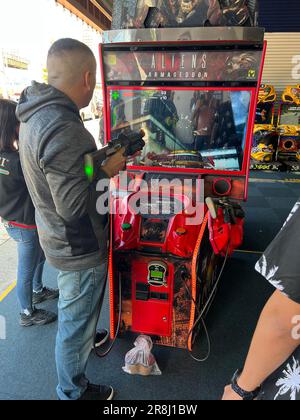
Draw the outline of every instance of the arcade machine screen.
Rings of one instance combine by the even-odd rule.
[[[255,124],[258,125],[273,125],[274,119],[274,109],[276,98],[276,94],[273,86],[262,85],[259,91],[259,102],[257,106]]]
[[[295,126],[300,126],[300,106],[289,104],[283,104],[281,110],[280,125]]]
[[[137,131],[143,129],[146,134],[146,146],[141,154],[129,162],[129,166],[149,167],[192,168],[202,170],[237,171],[242,170],[246,144],[249,111],[252,92],[246,89],[227,90],[221,89],[209,90],[197,89],[170,89],[160,90],[152,88],[141,89],[113,88],[109,90],[111,128],[111,139],[115,138],[122,132],[129,130]]]
[[[274,108],[274,104],[269,102],[267,103],[262,103],[258,104],[256,114],[255,124],[258,125],[271,125],[273,124]]]

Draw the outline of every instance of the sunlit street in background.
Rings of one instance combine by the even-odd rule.
[[[57,39],[67,37],[76,39],[88,45],[93,51],[99,65],[98,45],[101,41],[101,33],[97,31],[72,14],[54,0],[29,0],[25,2],[21,0],[9,0],[1,10],[0,41],[0,97],[17,101],[19,100],[21,92],[34,80],[41,83],[47,83],[48,79],[46,60],[48,50]],[[100,71],[97,71],[97,83],[93,100],[94,108],[102,104],[102,85]],[[27,12],[34,9],[36,14]],[[15,16],[12,23],[11,16]]]
[[[98,142],[100,125],[99,126],[100,122],[99,119],[93,119],[91,120],[85,121],[84,124],[86,128],[93,136],[97,144],[97,146],[99,146]]]

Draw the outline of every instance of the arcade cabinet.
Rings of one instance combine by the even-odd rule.
[[[100,51],[104,90],[106,141],[117,139],[119,135],[143,130],[146,145],[143,151],[129,160],[126,173],[114,179],[111,196],[110,295],[111,319],[111,335],[131,333],[151,335],[157,344],[192,350],[195,339],[215,296],[224,262],[243,241],[244,213],[240,205],[247,197],[253,127],[265,53],[264,30],[254,27],[179,27],[167,28],[146,28],[139,22],[140,28],[108,31],[104,35]]]
[[[251,170],[280,170],[281,164],[275,161],[278,141],[277,129],[275,125],[275,107],[277,96],[274,86],[262,84],[259,93],[255,120],[253,144],[251,155]]]
[[[289,171],[300,171],[300,85],[295,86],[290,86],[286,88],[283,94],[279,115],[278,130],[280,134],[279,139],[278,153],[277,153],[279,161],[283,162]]]

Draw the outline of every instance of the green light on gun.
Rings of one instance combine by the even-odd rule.
[[[94,174],[94,168],[92,166],[88,165],[86,165],[85,168],[85,172],[86,176],[90,179],[92,179]]]

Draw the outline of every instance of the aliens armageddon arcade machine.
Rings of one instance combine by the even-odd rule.
[[[111,220],[110,281],[111,337],[128,332],[151,335],[158,344],[192,350],[195,337],[203,326],[203,319],[209,308],[215,295],[223,263],[243,241],[244,213],[240,205],[247,197],[249,169],[255,113],[265,51],[264,30],[255,27],[256,3],[244,1],[123,1],[115,1],[113,30],[105,33],[100,49],[104,90],[106,141],[114,140],[127,133],[143,131],[146,145],[140,153],[129,159],[126,175],[121,175],[114,180],[111,204],[112,211]]]
[[[285,164],[285,165],[289,171],[300,171],[300,85],[295,86],[290,86],[286,88],[283,94],[278,120],[279,142],[277,155],[277,159]]]
[[[275,124],[275,106],[277,97],[275,89],[272,85],[267,85],[263,84],[260,88],[256,113],[254,131],[253,146],[251,154],[251,169],[256,170],[280,170],[282,164],[276,161],[276,154],[278,142],[277,128]]]

